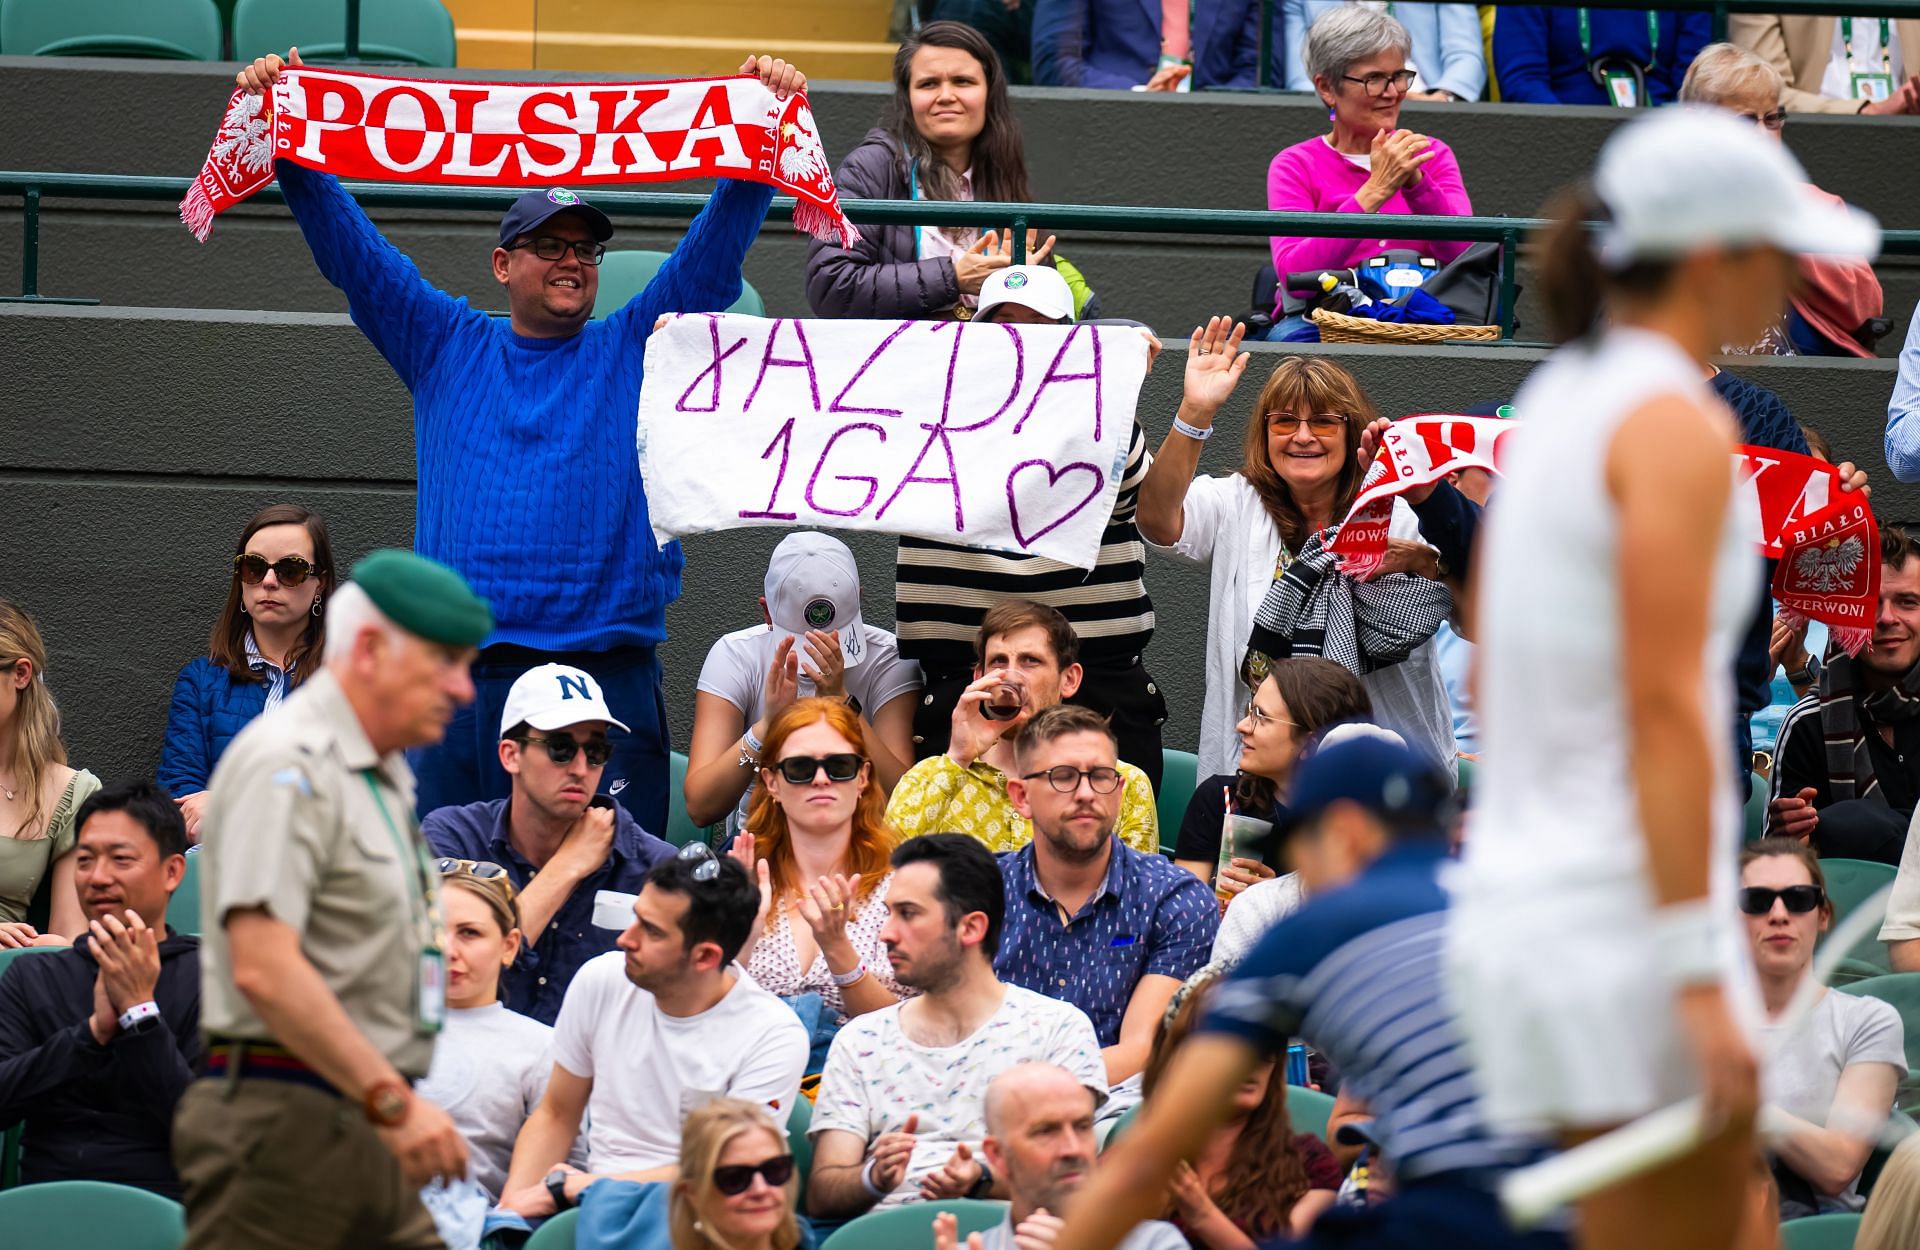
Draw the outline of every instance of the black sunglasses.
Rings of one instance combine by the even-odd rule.
[[[263,581],[269,570],[273,572],[281,585],[291,587],[300,585],[311,575],[320,571],[316,566],[300,556],[289,556],[270,562],[258,554],[246,553],[233,557],[232,566],[240,581],[247,585],[258,585]]]
[[[530,743],[537,743],[543,745],[550,760],[556,764],[563,765],[571,763],[577,753],[584,749],[588,764],[593,767],[601,767],[607,763],[613,752],[612,744],[603,738],[594,738],[583,744],[570,737],[540,736],[527,735],[516,740],[524,746]]]
[[[603,244],[591,241],[570,241],[551,236],[541,235],[528,240],[507,245],[507,250],[531,249],[538,258],[548,261],[559,261],[570,248],[582,264],[589,266],[599,266],[607,250]]]
[[[1742,912],[1752,916],[1763,916],[1770,913],[1776,900],[1784,902],[1788,913],[1803,914],[1816,910],[1825,900],[1824,891],[1818,886],[1807,884],[1776,889],[1765,887],[1743,887],[1739,893],[1739,905]]]
[[[715,881],[721,870],[721,863],[710,846],[703,842],[695,841],[684,846],[675,854],[678,860],[691,862],[698,861],[692,871],[693,880],[704,883]]]
[[[488,861],[477,861],[454,857],[442,857],[437,862],[437,871],[443,875],[466,875],[482,881],[506,876],[506,869],[499,865]]]
[[[793,1176],[795,1160],[791,1153],[770,1158],[756,1165],[729,1165],[717,1167],[712,1171],[712,1179],[715,1189],[725,1196],[736,1196],[750,1189],[755,1174],[764,1178],[770,1187],[777,1188],[784,1186]]]
[[[829,780],[840,784],[856,778],[866,761],[862,756],[852,753],[836,753],[820,757],[799,755],[783,758],[775,766],[788,784],[801,785],[811,783],[820,769],[824,769]]]

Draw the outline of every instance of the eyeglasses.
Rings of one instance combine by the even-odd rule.
[[[538,258],[548,261],[559,261],[569,249],[583,265],[599,266],[607,250],[604,245],[593,241],[573,241],[542,235],[528,240],[507,245],[507,250],[531,249]]]
[[[737,1196],[750,1188],[755,1175],[762,1177],[770,1187],[778,1188],[785,1185],[793,1175],[795,1161],[793,1155],[785,1154],[770,1158],[756,1165],[729,1165],[717,1167],[712,1172],[713,1185],[717,1191],[726,1196]]]
[[[830,782],[842,783],[855,779],[866,761],[864,757],[853,753],[836,753],[820,757],[799,755],[783,758],[775,766],[788,784],[801,785],[811,783],[820,769],[824,769]]]
[[[597,737],[590,739],[584,744],[571,737],[539,736],[527,735],[516,740],[522,744],[537,743],[543,745],[550,760],[556,764],[563,765],[571,763],[577,753],[584,749],[588,765],[599,768],[607,763],[614,749],[606,739]]]
[[[1739,904],[1741,912],[1753,916],[1763,916],[1770,913],[1776,900],[1784,902],[1788,913],[1803,914],[1816,910],[1825,900],[1824,891],[1818,886],[1807,884],[1775,889],[1764,887],[1744,887],[1739,892]]]
[[[1340,414],[1314,414],[1304,417],[1288,412],[1271,412],[1265,415],[1270,432],[1288,436],[1298,431],[1303,421],[1314,436],[1324,437],[1335,435],[1344,428],[1348,418]]]
[[[483,881],[506,877],[507,873],[505,868],[495,863],[450,857],[437,860],[437,869],[441,875],[460,875],[469,876]]]
[[[1417,75],[1415,71],[1404,69],[1393,74],[1373,73],[1360,77],[1343,74],[1342,80],[1362,85],[1370,97],[1381,97],[1389,84],[1401,93],[1408,92]]]
[[[1788,120],[1789,115],[1786,109],[1778,109],[1764,114],[1742,112],[1740,116],[1772,132],[1780,132]]]
[[[1122,779],[1121,774],[1114,768],[1101,766],[1090,769],[1077,769],[1068,765],[1059,765],[1050,769],[1023,775],[1022,779],[1028,781],[1045,777],[1052,788],[1061,793],[1072,793],[1078,790],[1082,777],[1096,794],[1110,794],[1120,786]]]
[[[259,585],[271,569],[282,586],[292,587],[300,585],[311,575],[320,571],[314,564],[299,556],[287,556],[271,562],[253,552],[234,556],[232,566],[240,580],[247,585]]]
[[[1303,728],[1298,723],[1287,719],[1270,716],[1259,708],[1256,704],[1250,702],[1244,710],[1244,719],[1249,719],[1260,725],[1273,724],[1281,724],[1296,728]]]
[[[677,860],[695,863],[692,872],[693,879],[697,882],[706,883],[716,880],[721,870],[721,865],[712,848],[703,842],[690,842],[676,853]]]

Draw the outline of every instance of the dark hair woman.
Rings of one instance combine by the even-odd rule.
[[[197,842],[201,807],[213,768],[226,747],[247,723],[279,702],[319,666],[324,638],[324,609],[337,581],[326,524],[318,515],[298,505],[280,504],[262,509],[246,522],[230,563],[226,601],[213,628],[206,655],[193,659],[180,670],[171,699],[158,780],[180,802],[190,841]]]
[[[922,27],[901,43],[893,67],[894,94],[880,125],[846,156],[835,175],[841,195],[850,198],[944,201],[1030,202],[1021,129],[1012,109],[1003,66],[987,41],[974,28],[941,20]],[[864,226],[861,240],[850,250],[816,241],[809,246],[806,289],[812,310],[821,317],[940,319],[972,307],[987,276],[1012,262],[1010,240],[968,227]],[[1033,249],[1033,263],[1047,259],[1051,238]]]

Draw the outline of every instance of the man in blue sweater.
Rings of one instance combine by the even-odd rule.
[[[1713,36],[1709,13],[1616,9],[1557,8],[1501,5],[1495,21],[1491,47],[1502,100],[1513,103],[1650,106],[1674,102],[1689,64]]]
[[[677,542],[656,548],[634,446],[646,338],[662,314],[721,311],[740,297],[742,263],[771,202],[771,187],[724,179],[677,249],[642,293],[603,320],[592,321],[599,259],[612,228],[605,215],[565,189],[530,192],[508,210],[491,260],[495,278],[506,290],[511,316],[498,320],[429,285],[410,259],[391,246],[334,177],[282,160],[275,167],[287,203],[324,276],[344,293],[353,319],[413,395],[417,467],[416,550],[458,570],[493,609],[497,626],[472,669],[477,698],[456,714],[441,744],[412,753],[420,811],[508,796],[507,776],[495,765],[498,721],[514,679],[537,664],[562,663],[590,672],[630,723],[605,771],[605,788],[649,830],[664,831],[668,804],[669,750],[657,647],[665,639],[665,606],[679,595],[684,554]],[[760,56],[743,64],[782,99],[805,87],[805,75],[782,61]],[[296,50],[256,60],[237,76],[241,87],[264,92],[285,66],[301,64]]]

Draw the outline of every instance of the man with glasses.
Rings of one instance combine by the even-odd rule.
[[[619,931],[594,924],[596,897],[609,891],[621,896],[614,909],[623,912],[655,863],[672,855],[673,847],[645,830],[630,812],[599,792],[613,748],[608,731],[628,728],[609,711],[602,686],[585,669],[547,663],[523,673],[510,688],[499,722],[498,761],[512,788],[509,797],[431,810],[422,823],[422,832],[437,855],[504,866],[519,895],[524,945],[519,957],[502,972],[501,984],[511,1009],[552,1025],[574,975],[587,960],[613,949]]]
[[[791,1112],[808,1057],[809,1035],[792,1009],[754,982],[735,962],[761,905],[758,888],[742,867],[696,841],[653,866],[631,910],[633,919],[613,950],[588,962],[574,979],[554,1030],[554,1065],[545,1093],[516,1140],[500,1207],[532,1220],[575,1206],[585,1188],[603,1177],[640,1182],[676,1180],[684,1116],[717,1097],[759,1104],[783,1124]],[[564,1163],[585,1124],[589,1171],[582,1173]]]
[[[1084,708],[1063,704],[1038,714],[1021,731],[1015,749],[1019,774],[1008,781],[1011,802],[1034,824],[1035,836],[1025,848],[999,856],[1005,891],[1005,932],[994,968],[1001,979],[1077,1005],[1095,1024],[1110,1084],[1118,1086],[1141,1073],[1167,1005],[1182,981],[1207,963],[1219,923],[1219,905],[1204,882],[1158,853],[1142,853],[1123,844],[1114,834],[1121,789],[1116,740],[1104,719]]]
[[[555,661],[592,670],[627,712],[633,730],[615,742],[609,792],[649,830],[666,827],[670,753],[656,648],[666,639],[665,607],[680,595],[683,555],[679,543],[655,544],[634,445],[646,339],[663,314],[723,311],[741,294],[741,266],[771,203],[772,188],[724,178],[675,251],[638,297],[594,321],[600,257],[613,228],[605,214],[565,187],[521,195],[502,219],[490,263],[510,314],[500,320],[436,288],[384,237],[333,176],[280,160],[278,182],[323,275],[344,293],[354,320],[412,394],[417,477],[415,548],[463,573],[496,610],[496,627],[473,670],[477,699],[449,725],[443,744],[414,753],[421,811],[507,795],[507,782],[492,765],[493,727],[511,683],[528,668]],[[782,61],[760,56],[742,64],[781,99],[805,87],[805,75]],[[257,59],[239,74],[240,86],[261,93],[298,54]]]
[[[887,809],[887,823],[907,838],[942,830],[972,835],[994,852],[1016,851],[1033,838],[1032,824],[1009,798],[1009,778],[1017,775],[1013,743],[1021,728],[1036,715],[1077,694],[1084,674],[1078,659],[1079,640],[1071,623],[1058,609],[1027,599],[1006,599],[986,612],[975,635],[973,679],[959,694],[950,716],[951,730],[946,752],[919,761],[896,784]],[[1143,770],[1125,761],[1116,765],[1123,781],[1118,801],[1118,834],[1127,845],[1150,855],[1159,851],[1159,836],[1153,788]]]

